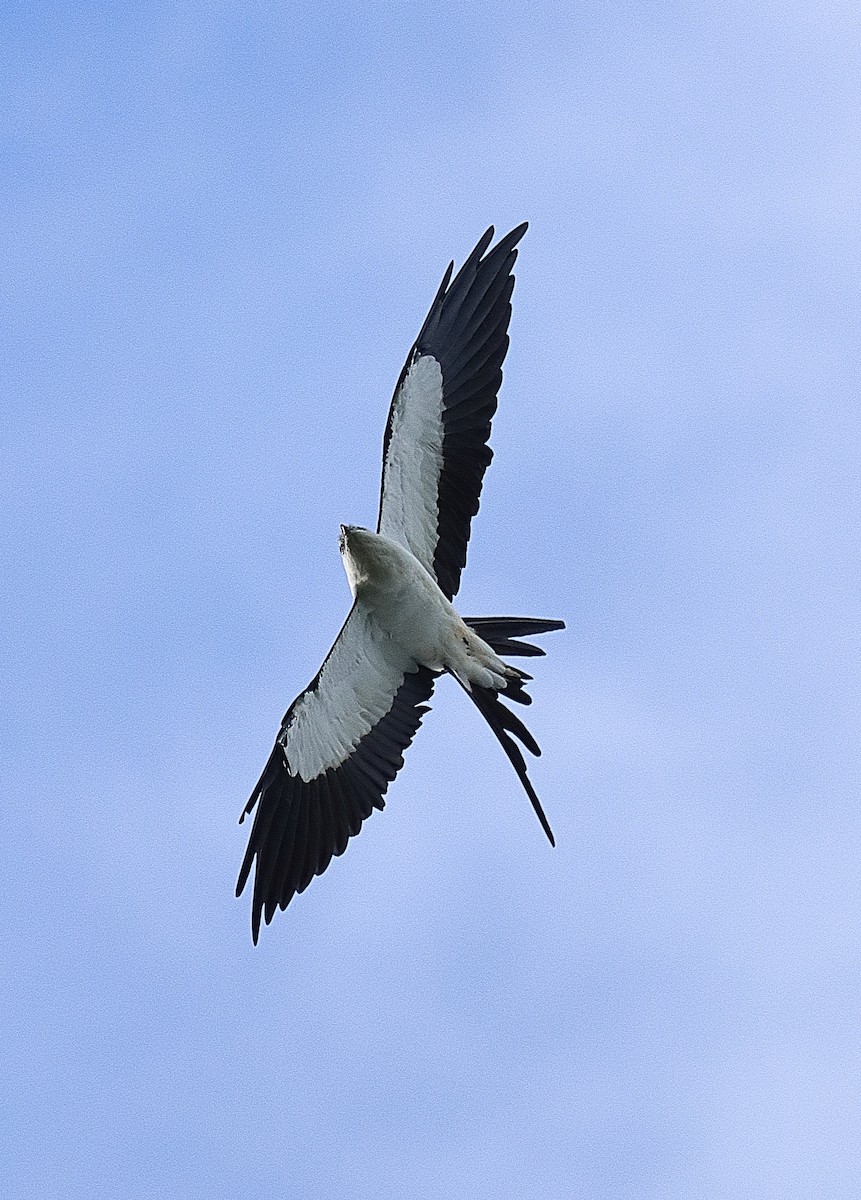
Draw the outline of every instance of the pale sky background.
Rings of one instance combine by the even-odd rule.
[[[0,1194],[19,1200],[378,1200],[843,1200],[861,1179],[861,694],[859,690],[859,287],[861,263],[861,15],[851,3],[328,3],[18,4],[0,10],[3,142],[0,334],[3,696]],[[236,823],[289,702],[315,672],[350,604],[336,544],[339,522],[374,522],[383,428],[393,384],[449,258],[461,261],[491,221],[501,233],[525,218],[509,352],[485,490],[460,599],[462,612],[564,617],[568,631],[545,638],[528,718],[545,752],[532,773],[559,842],[552,852],[504,756],[456,686],[443,683],[384,811],[251,947],[249,897],[232,896],[248,828]]]

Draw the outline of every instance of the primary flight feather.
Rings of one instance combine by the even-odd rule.
[[[507,348],[517,244],[528,227],[524,222],[489,250],[495,230],[487,230],[453,280],[451,263],[397,382],[384,435],[382,480],[377,531],[342,524],[338,543],[353,598],[353,607],[316,677],[288,708],[272,752],[240,820],[257,808],[236,889],[240,896],[256,861],[252,905],[252,936],[257,942],[261,918],[267,923],[340,854],[374,808],[383,809],[385,794],[427,709],[436,677],[445,672],[454,676],[482,713],[513,765],[551,844],[554,838],[528,775],[518,741],[535,755],[541,752],[530,732],[501,699],[530,704],[524,685],[530,677],[501,657],[542,655],[543,650],[519,638],[565,627],[563,621],[526,618],[461,618],[452,605],[466,560],[471,520],[478,510],[483,476],[493,454],[488,444]]]

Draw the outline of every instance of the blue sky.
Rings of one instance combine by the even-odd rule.
[[[454,4],[6,4],[1,15],[2,155],[0,620],[4,632],[2,1033],[8,1090],[0,1125],[0,1183],[15,1200],[280,1197],[550,1200],[840,1198],[857,1190],[861,1046],[858,517],[861,17],[851,4]],[[511,341],[489,472],[459,604],[466,614],[515,612],[566,619],[537,668],[530,724],[546,752],[532,773],[559,842],[551,852],[506,760],[456,687],[443,684],[384,811],[251,947],[248,898],[232,898],[247,831],[235,824],[288,703],[316,670],[350,603],[336,546],[339,522],[374,522],[383,426],[393,383],[449,258],[461,261],[489,222],[503,231],[525,218]]]

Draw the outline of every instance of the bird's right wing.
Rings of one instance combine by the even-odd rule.
[[[317,676],[288,709],[269,759],[240,819],[257,809],[237,885],[237,895],[241,895],[256,859],[252,912],[252,934],[256,943],[262,914],[268,925],[277,907],[283,908],[340,854],[374,808],[384,808],[384,793],[403,763],[403,753],[415,734],[433,689],[435,673],[419,665],[380,629],[369,610],[355,604]]]
[[[435,579],[449,600],[457,593],[465,561],[472,517],[478,512],[483,476],[493,454],[488,444],[507,348],[517,244],[527,229],[525,222],[507,234],[488,251],[495,230],[488,228],[453,280],[450,265],[405,364],[394,393],[385,433],[378,531],[410,549]]]

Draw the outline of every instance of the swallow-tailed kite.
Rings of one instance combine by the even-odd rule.
[[[565,627],[562,621],[505,617],[461,618],[452,605],[466,560],[471,520],[478,510],[483,476],[493,454],[488,444],[507,347],[516,246],[528,227],[523,223],[488,250],[495,231],[488,228],[453,280],[450,264],[397,382],[384,435],[381,495],[376,533],[354,525],[341,525],[339,546],[353,599],[349,615],[315,678],[287,709],[271,755],[241,817],[256,811],[236,890],[241,895],[256,859],[251,928],[256,943],[262,914],[266,924],[340,854],[374,808],[379,808],[426,711],[437,676],[446,672],[455,677],[483,715],[513,765],[551,844],[555,841],[513,736],[535,755],[541,753],[532,735],[501,699],[528,705],[524,683],[532,677],[505,662],[502,656],[536,656],[545,652],[519,638]]]

